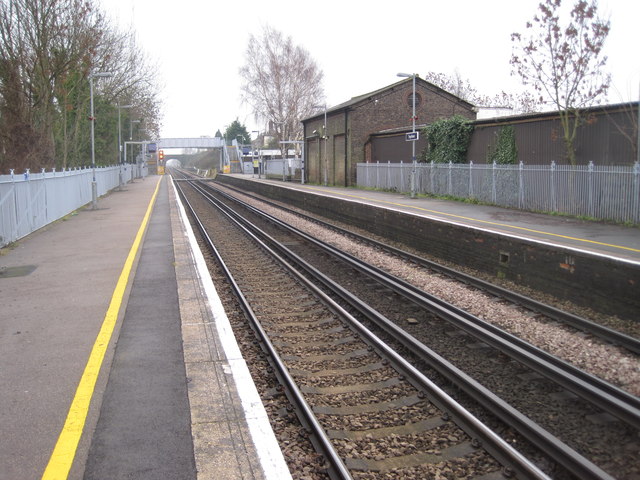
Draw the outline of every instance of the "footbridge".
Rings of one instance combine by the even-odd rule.
[[[198,137],[194,138],[162,138],[157,141],[157,148],[160,149],[185,148],[220,148],[224,147],[224,139],[220,137]]]
[[[242,147],[235,138],[233,139],[230,146],[225,144],[225,139],[220,137],[198,137],[196,138],[162,138],[155,141],[158,151],[169,149],[183,149],[194,148],[209,149],[220,148],[222,153],[220,159],[219,170],[228,173],[243,173],[242,156],[243,156]]]

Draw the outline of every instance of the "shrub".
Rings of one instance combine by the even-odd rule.
[[[518,164],[518,153],[516,144],[514,127],[511,125],[503,126],[496,135],[496,144],[490,148],[487,159],[488,163],[505,164]]]
[[[456,115],[446,119],[438,120],[425,128],[423,132],[427,136],[428,142],[428,149],[424,158],[427,162],[442,163],[466,163],[466,154],[474,127],[468,120],[461,116]]]

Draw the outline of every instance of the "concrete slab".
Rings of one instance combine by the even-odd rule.
[[[190,480],[196,478],[196,474],[190,426],[190,418],[180,325],[180,315],[174,262],[167,182],[166,177],[161,184],[150,219],[117,344],[100,412],[100,416],[93,435],[83,479],[150,479],[166,478]]]

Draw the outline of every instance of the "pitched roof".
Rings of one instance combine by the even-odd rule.
[[[340,104],[334,106],[327,109],[327,114],[343,110],[355,106],[360,103],[369,101],[373,98],[382,94],[389,90],[393,90],[398,86],[402,84],[412,82],[412,77],[408,78],[405,78],[399,81],[368,93],[353,97],[349,100]],[[417,76],[416,81],[423,84],[423,86],[442,94],[452,97],[461,103],[466,105],[471,109],[475,108],[475,106],[467,101]],[[324,111],[306,118],[301,122],[320,117],[324,115]]]

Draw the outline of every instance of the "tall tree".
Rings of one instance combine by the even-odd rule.
[[[251,143],[251,139],[245,125],[241,124],[237,118],[226,128],[224,137],[229,144],[235,139],[242,145],[249,144]]]
[[[241,87],[243,100],[250,105],[257,120],[264,121],[279,141],[302,139],[301,119],[315,113],[314,105],[324,103],[324,94],[322,85],[323,73],[305,49],[293,44],[291,37],[284,37],[279,31],[267,26],[260,37],[250,37],[246,51],[246,63],[240,70],[240,74],[244,81]]]
[[[113,78],[94,82],[94,95],[96,102],[96,141],[101,142],[108,139],[103,148],[96,149],[96,162],[101,165],[117,162],[117,104],[136,104],[136,111],[145,112],[145,125],[153,131],[158,123],[159,107],[154,79],[156,70],[150,67],[135,44],[133,32],[121,33],[110,26],[94,0],[0,0],[0,172],[11,169],[63,167],[87,164],[90,157],[89,124],[89,73],[93,71],[108,71],[113,73]]]
[[[563,137],[569,162],[574,165],[576,160],[574,143],[579,126],[582,121],[580,109],[593,105],[606,95],[611,77],[603,72],[607,59],[603,52],[603,46],[610,30],[610,22],[599,17],[597,0],[577,0],[570,11],[568,19],[561,19],[562,8],[561,0],[544,0],[539,6],[539,12],[526,26],[528,34],[513,33],[511,37],[515,45],[510,62],[514,73],[520,76],[525,85],[532,85],[540,96],[540,101],[550,101],[558,110],[563,132]]]
[[[56,92],[75,83],[71,72],[75,69],[80,72],[89,68],[86,53],[95,49],[100,40],[98,34],[101,18],[94,17],[90,6],[78,0],[7,0],[0,2],[0,108],[1,115],[0,136],[3,156],[8,157],[15,167],[50,166],[55,156],[55,139],[54,126],[62,109],[71,110],[78,105],[59,104]]]

